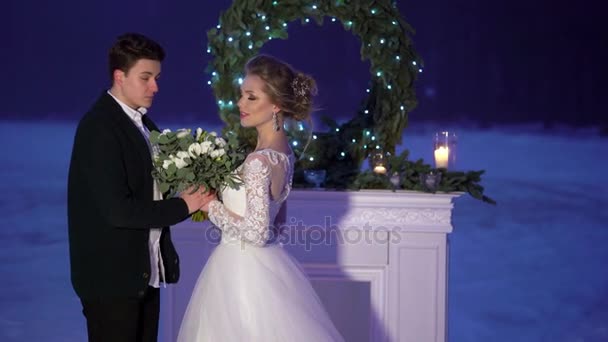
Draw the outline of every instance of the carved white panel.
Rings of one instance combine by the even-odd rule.
[[[381,226],[388,228],[403,227],[409,225],[449,225],[451,216],[451,210],[447,209],[432,209],[410,208],[366,208],[352,211],[341,220],[341,224],[347,226],[357,226],[362,227],[369,223],[376,227]]]
[[[330,315],[331,319],[343,335],[346,341],[387,341],[386,310],[386,297],[386,277],[387,267],[359,266],[344,266],[312,264],[304,264],[303,267],[318,293]],[[368,292],[363,297],[355,290],[349,292],[349,284],[352,288],[357,283],[366,283]],[[367,312],[361,313],[360,307],[364,307]],[[320,283],[326,285],[320,287]],[[335,284],[339,282],[344,284]]]
[[[446,258],[445,235],[413,233],[405,235],[402,243],[393,247],[390,254],[389,274],[393,275],[397,278],[389,285],[390,306],[392,334],[396,341],[423,341],[436,342],[445,341],[446,295],[447,288],[446,279]]]

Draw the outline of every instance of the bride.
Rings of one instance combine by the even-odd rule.
[[[255,127],[258,134],[257,147],[237,170],[244,184],[237,190],[227,188],[222,191],[222,203],[215,198],[202,208],[208,212],[209,218],[222,232],[222,241],[212,253],[199,277],[183,319],[178,338],[178,342],[211,341],[343,341],[298,263],[276,242],[278,231],[273,223],[291,188],[295,159],[282,126],[283,119],[307,120],[317,88],[313,79],[292,69],[288,64],[269,56],[260,55],[249,60],[245,68],[246,76],[241,86],[241,96],[238,102],[241,124],[245,127]]]

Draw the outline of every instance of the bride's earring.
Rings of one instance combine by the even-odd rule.
[[[279,131],[280,128],[279,125],[277,114],[276,112],[273,112],[272,121],[273,119],[273,127],[275,131]]]

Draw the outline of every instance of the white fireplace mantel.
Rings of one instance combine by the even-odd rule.
[[[435,194],[407,191],[366,190],[358,191],[331,191],[293,190],[287,202],[287,224],[281,237],[284,247],[299,260],[329,312],[332,319],[347,341],[393,341],[446,342],[447,284],[447,234],[452,231],[451,218],[453,199],[462,193]],[[161,318],[161,337],[164,342],[174,341],[194,284],[218,238],[207,222],[201,224],[187,221],[171,229],[172,235],[181,259],[181,281],[164,291]]]

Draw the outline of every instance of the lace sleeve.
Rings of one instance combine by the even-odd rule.
[[[212,201],[209,206],[209,218],[217,227],[223,231],[232,231],[238,234],[241,240],[259,246],[265,245],[270,235],[269,226],[270,214],[269,210],[271,169],[268,159],[264,155],[255,154],[248,157],[243,168],[243,179],[246,195],[246,208],[243,218],[231,212],[219,201]]]

